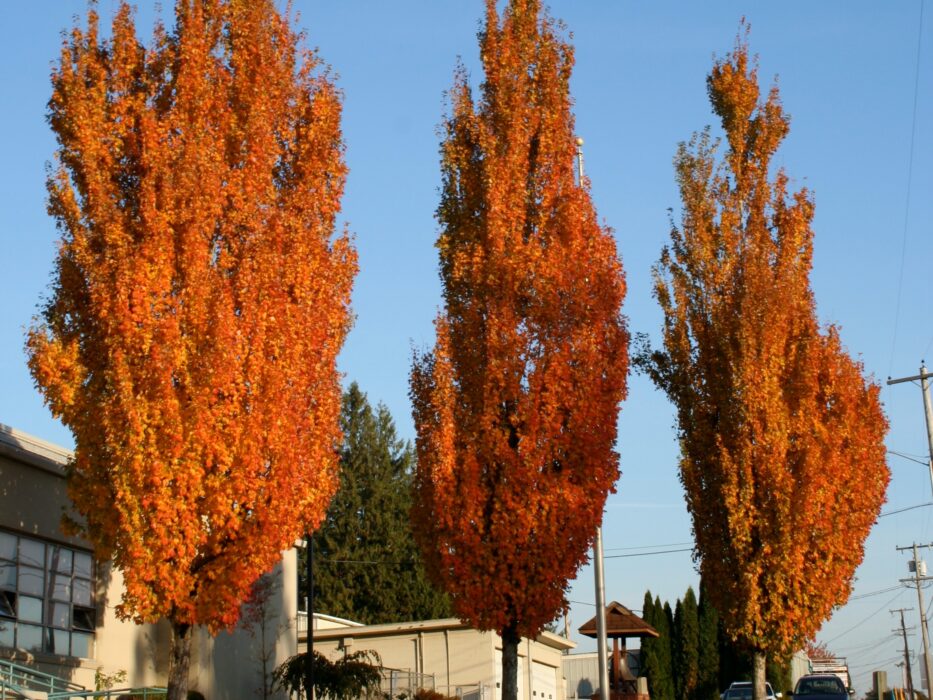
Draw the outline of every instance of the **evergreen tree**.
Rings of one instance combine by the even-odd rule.
[[[678,602],[675,617],[675,628],[674,641],[676,654],[674,658],[674,663],[677,682],[677,700],[694,700],[698,683],[699,667],[699,629],[697,600],[692,587],[688,587],[683,600]]]
[[[649,694],[653,697],[657,697],[658,680],[660,676],[660,670],[658,666],[658,654],[657,650],[660,640],[650,637],[646,637],[641,640],[639,659],[639,674],[647,679]],[[657,629],[656,613],[652,596],[649,589],[645,594],[642,611],[642,618],[647,623]]]
[[[314,535],[314,556],[315,610],[369,624],[445,617],[451,613],[446,596],[431,586],[425,575],[410,528],[411,482],[414,456],[410,444],[398,439],[394,422],[386,407],[380,404],[374,411],[357,384],[353,383],[343,395],[341,424],[344,440],[340,453],[341,468],[340,487],[330,505],[325,522]],[[302,581],[301,595],[307,595]]]
[[[709,600],[705,587],[701,578],[700,587],[700,596],[698,616],[698,653],[699,663],[697,689],[694,696],[696,700],[718,700],[719,688],[718,612]]]
[[[654,606],[654,614],[655,620],[654,625],[660,636],[657,641],[656,652],[658,675],[655,689],[652,694],[653,700],[674,700],[674,682],[672,656],[673,613],[669,604],[665,602],[662,607],[660,599],[656,596]]]

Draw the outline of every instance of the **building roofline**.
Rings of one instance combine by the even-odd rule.
[[[0,423],[0,454],[8,456],[59,475],[64,475],[66,467],[73,455],[72,451],[4,424]]]
[[[316,641],[326,641],[348,637],[359,638],[368,638],[416,632],[464,630],[472,629],[469,625],[456,618],[444,618],[429,620],[378,624],[339,628],[314,629],[313,636]],[[576,643],[562,636],[544,630],[537,637],[535,641],[559,650],[568,650],[576,647]]]

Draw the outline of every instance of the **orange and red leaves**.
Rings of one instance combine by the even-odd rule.
[[[514,1],[500,20],[494,2],[487,2],[487,22],[480,41],[485,78],[479,99],[475,101],[461,69],[451,92],[451,112],[442,129],[442,195],[437,215],[441,228],[438,243],[445,307],[436,324],[437,342],[433,352],[415,358],[411,381],[418,454],[414,521],[429,569],[450,594],[458,614],[480,628],[535,634],[564,606],[565,585],[585,559],[606,498],[618,475],[618,455],[613,451],[618,407],[625,393],[628,336],[620,309],[626,288],[611,232],[599,226],[587,189],[574,182],[575,146],[568,85],[573,53],[535,1]]]
[[[657,355],[653,377],[665,388],[678,410],[682,449],[681,476],[692,518],[701,573],[729,634],[762,651],[784,653],[813,635],[833,608],[847,600],[854,572],[863,555],[863,543],[881,507],[889,477],[883,441],[887,426],[878,398],[878,387],[864,379],[862,368],[845,353],[834,327],[819,328],[810,284],[813,202],[805,190],[787,195],[788,177],[780,171],[770,177],[768,163],[789,128],[775,88],[761,103],[755,70],[750,64],[746,45],[740,41],[732,54],[715,65],[708,82],[713,109],[721,119],[728,148],[720,163],[706,132],[680,148],[675,164],[683,205],[682,220],[658,266],[655,293],[665,314],[664,352]]]
[[[122,3],[109,42],[99,42],[93,15],[85,32],[74,29],[53,76],[50,121],[59,141],[58,167],[49,180],[49,209],[63,232],[54,294],[28,341],[31,371],[53,410],[75,432],[76,450],[70,490],[101,557],[113,556],[125,577],[124,613],[142,621],[166,615],[181,623],[205,624],[214,629],[232,624],[252,581],[276,562],[281,551],[320,521],[336,482],[340,390],[335,361],[351,320],[348,309],[357,256],[347,235],[333,235],[346,173],[340,127],[340,97],[315,56],[298,51],[296,36],[271,2],[216,2],[179,3],[174,34],[158,28],[149,48],[137,41],[130,10]]]

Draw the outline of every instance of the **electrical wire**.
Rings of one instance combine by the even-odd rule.
[[[921,504],[915,505],[902,508],[891,511],[889,511],[879,514],[878,518],[886,517],[904,512],[915,509],[928,507],[933,505],[933,501]]]
[[[909,461],[911,461],[921,465],[925,467],[929,467],[929,463],[920,456],[911,455],[893,450],[888,449],[886,453],[893,455],[898,456]]]
[[[649,552],[645,552],[604,556],[604,559],[624,558],[646,556],[665,554],[683,552],[692,552],[694,548],[691,547],[687,548],[683,548]]]
[[[882,594],[901,589],[903,586],[898,585],[890,587],[858,595],[850,596],[849,602],[866,598]]]
[[[828,645],[834,641],[850,633],[886,608],[891,603],[901,595],[901,591],[898,591],[898,593],[885,602],[882,606],[845,631],[825,642]]]
[[[635,550],[652,549],[664,547],[674,547],[678,546],[691,545],[693,542],[677,542],[673,543],[669,543],[653,545],[638,546],[605,548],[604,551],[626,551]]]

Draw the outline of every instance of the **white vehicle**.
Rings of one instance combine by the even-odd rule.
[[[721,694],[721,700],[751,700],[753,693],[753,684],[749,681],[733,682],[725,692]],[[782,697],[782,693],[774,693],[771,684],[766,682],[765,686],[766,696],[767,700],[775,700]]]

